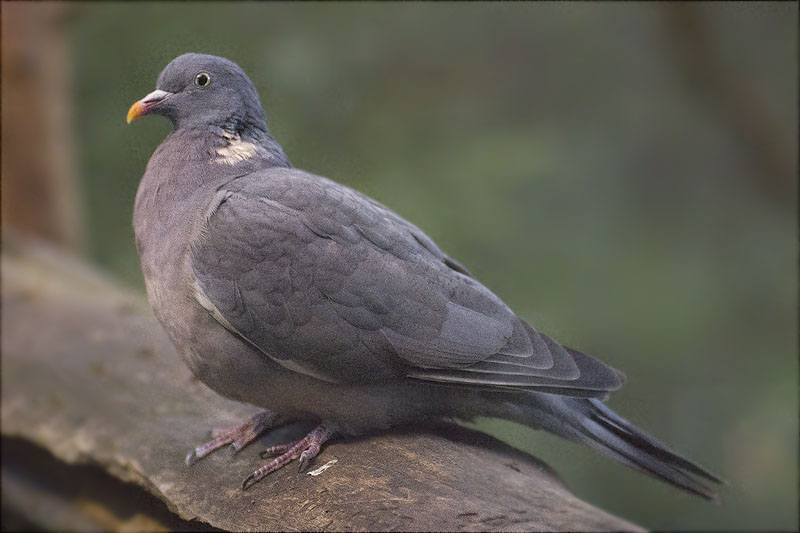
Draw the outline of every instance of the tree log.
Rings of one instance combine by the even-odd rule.
[[[124,498],[129,505],[140,505],[145,515],[158,499],[183,520],[193,520],[200,530],[207,525],[227,530],[581,530],[641,530],[574,497],[550,469],[535,458],[487,436],[456,425],[408,427],[355,440],[334,440],[326,446],[312,467],[331,466],[319,475],[299,474],[296,468],[283,468],[245,492],[240,488],[242,479],[263,462],[257,455],[262,448],[257,442],[234,456],[224,449],[188,468],[183,461],[188,450],[209,437],[209,429],[238,423],[258,409],[221,398],[192,377],[140,295],[125,290],[81,262],[40,244],[5,238],[2,261],[2,436],[14,446],[4,446],[3,477],[4,508],[31,505],[24,492],[31,487],[9,468],[25,469],[21,450],[43,448],[55,457],[52,461],[91,468],[145,488],[155,499]],[[52,523],[52,512],[47,521],[36,524],[56,528],[83,522]],[[138,527],[153,528],[156,522],[138,521]],[[281,439],[281,431],[269,435],[273,442]],[[107,523],[105,528],[127,529]],[[64,474],[66,480],[78,474]]]
[[[83,224],[82,195],[76,169],[76,139],[73,73],[74,60],[69,18],[74,15],[76,5],[68,2],[16,2],[3,4],[1,26],[3,38],[0,66],[2,78],[2,117],[0,131],[3,141],[0,147],[0,182],[3,193],[0,202],[3,228],[13,227],[16,231],[57,242],[74,250],[83,249],[86,243]]]

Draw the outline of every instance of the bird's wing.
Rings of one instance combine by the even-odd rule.
[[[372,381],[402,377],[451,383],[518,388],[535,388],[570,394],[599,396],[620,386],[620,373],[594,359],[564,347],[534,330],[419,230],[383,206],[352,189],[295,169],[270,169],[233,180],[220,189],[208,207],[201,228],[190,247],[196,298],[220,323],[287,368],[334,382]]]

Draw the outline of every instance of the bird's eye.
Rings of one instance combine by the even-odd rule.
[[[195,85],[201,88],[208,86],[210,82],[210,75],[205,72],[201,72],[195,75],[194,81]]]

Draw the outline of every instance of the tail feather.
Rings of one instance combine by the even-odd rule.
[[[600,452],[634,468],[684,490],[710,500],[717,500],[717,494],[711,489],[690,476],[688,472],[659,448],[650,450],[650,444],[645,444],[642,440],[608,430],[604,424],[598,422],[594,419],[583,420],[581,431],[586,438],[583,442]],[[677,455],[681,462],[689,461]]]
[[[725,483],[721,478],[675,452],[664,444],[627,421],[596,399],[585,399],[548,394],[532,393],[530,397],[532,410],[527,412],[520,420],[519,413],[514,417],[530,426],[544,429],[567,439],[582,443],[611,458],[681,489],[710,500],[718,500],[717,493],[693,476],[717,483]]]
[[[593,408],[590,416],[623,439],[667,463],[673,464],[677,467],[716,483],[724,483],[724,480],[693,462],[673,451],[667,446],[621,417],[601,402],[590,400]]]

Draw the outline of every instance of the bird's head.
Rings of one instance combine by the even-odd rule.
[[[256,90],[249,78],[240,67],[231,61],[217,56],[193,53],[187,53],[172,60],[159,75],[155,90],[131,106],[127,116],[128,123],[144,115],[153,114],[163,115],[170,119],[176,129],[235,123],[247,127],[256,127],[266,131],[265,116]]]

